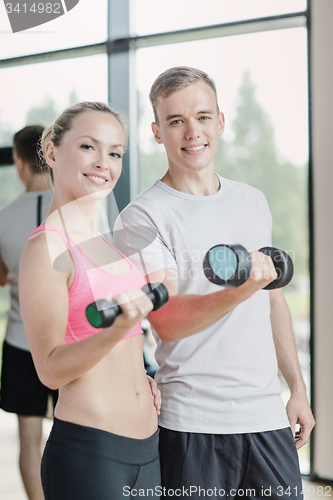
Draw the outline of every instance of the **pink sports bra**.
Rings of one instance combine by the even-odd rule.
[[[140,289],[146,283],[143,277],[130,261],[126,257],[122,256],[129,264],[131,268],[127,274],[123,275],[116,275],[111,273],[96,265],[69,236],[68,234],[54,226],[46,225],[41,225],[32,233],[30,237],[39,232],[47,230],[59,232],[65,242],[73,261],[75,270],[75,275],[73,283],[68,292],[69,302],[68,319],[65,337],[65,343],[67,344],[82,340],[101,331],[103,329],[97,329],[91,326],[86,317],[86,309],[87,305],[94,301],[104,297],[111,292],[112,296],[122,291],[130,289]],[[142,334],[141,321],[121,340],[124,340],[136,335]],[[104,240],[121,255],[116,248],[101,235]]]

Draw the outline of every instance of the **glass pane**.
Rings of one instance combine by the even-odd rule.
[[[136,59],[138,96],[140,192],[164,174],[167,168],[167,161],[163,146],[154,142],[150,127],[153,116],[148,97],[151,84],[160,73],[169,67],[181,65],[198,67],[213,77],[217,86],[220,108],[225,114],[226,126],[215,162],[216,171],[224,177],[247,183],[260,189],[267,197],[273,217],[273,245],[288,252],[294,261],[295,273],[293,280],[284,290],[291,310],[299,357],[304,378],[309,392],[309,304],[307,190],[308,154],[307,41],[305,28],[283,30],[185,43],[138,50]],[[309,473],[309,447],[303,447],[299,454],[303,473]],[[283,381],[284,401],[288,400],[288,388]]]
[[[179,2],[179,0],[169,0],[163,4],[161,0],[135,0],[135,22],[136,34],[141,35],[179,30],[184,29],[243,20],[266,17],[282,14],[305,11],[307,7],[307,0],[268,0],[206,0],[204,3],[200,0],[193,0],[190,2]],[[161,4],[159,8],[156,7],[159,2]]]
[[[13,134],[18,130],[28,124],[39,123],[43,125],[49,125],[65,107],[83,100],[102,101],[106,102],[108,98],[107,83],[107,55],[98,55],[89,57],[77,58],[68,60],[15,67],[0,70],[0,95],[3,97],[0,104],[0,146],[10,145]]]
[[[4,204],[9,202],[15,199],[18,195],[24,191],[23,184],[20,182],[15,166],[11,165],[12,166],[4,166],[0,167],[0,207]]]
[[[36,53],[48,52],[60,49],[87,45],[104,41],[107,39],[107,0],[94,0],[93,5],[90,0],[80,0],[78,4],[71,10],[55,19],[36,27],[13,34],[9,20],[5,10],[4,2],[0,2],[0,25],[1,41],[0,58],[4,59]],[[6,3],[18,4],[14,0]],[[67,3],[62,2],[62,6]]]

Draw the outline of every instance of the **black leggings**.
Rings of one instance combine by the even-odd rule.
[[[53,427],[44,451],[41,468],[42,482],[45,500],[117,500],[138,497],[144,490],[144,496],[151,498],[158,498],[160,489],[160,469],[158,451],[158,432],[146,439],[133,439],[117,435],[104,431],[59,420],[55,418]]]

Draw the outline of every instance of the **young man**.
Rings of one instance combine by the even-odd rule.
[[[218,108],[215,84],[207,74],[194,68],[176,67],[163,72],[152,85],[150,96],[155,116],[152,128],[156,142],[164,145],[170,166],[164,177],[136,198],[120,215],[115,227],[115,244],[129,254],[138,266],[144,260],[143,271],[149,281],[163,281],[171,296],[167,305],[158,311],[150,313],[149,319],[157,335],[156,357],[159,367],[156,378],[162,393],[162,408],[160,420],[160,448],[163,485],[170,497],[174,495],[196,498],[232,496],[236,498],[302,498],[302,488],[296,449],[307,443],[314,422],[298,362],[290,315],[281,289],[267,291],[262,289],[277,277],[271,259],[256,250],[271,243],[271,216],[264,195],[252,187],[222,178],[214,173],[214,159],[225,124],[223,115]],[[202,262],[205,254],[213,245],[239,243],[251,251],[252,270],[250,278],[241,286],[234,289],[218,288],[205,278]],[[281,398],[281,388],[278,378],[278,365],[292,392],[286,411]],[[156,237],[152,244],[144,240],[147,233],[148,226]]]

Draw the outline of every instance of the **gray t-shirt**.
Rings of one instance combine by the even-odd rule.
[[[260,290],[212,326],[197,334],[169,344],[162,342],[155,333],[157,343],[156,358],[160,368],[155,376],[162,394],[160,426],[177,431],[205,433],[241,433],[269,431],[289,426],[281,394],[276,355],[271,329],[269,295],[268,291]],[[213,245],[237,243],[252,251],[271,244],[271,217],[265,196],[255,188],[219,177],[221,186],[216,194],[209,196],[194,196],[177,191],[159,181],[134,199],[124,210],[116,221],[114,236],[115,245],[131,258],[135,264],[145,274],[167,268],[178,269],[179,294],[206,294],[219,290],[218,286],[208,282],[203,271],[203,257]]]
[[[3,205],[0,209],[0,262],[3,262],[8,270],[8,282],[10,289],[10,308],[7,314],[8,318],[5,338],[8,343],[15,347],[28,351],[30,350],[26,336],[22,319],[19,303],[18,283],[20,262],[24,247],[33,231],[41,224],[48,214],[53,194],[53,190],[25,192],[13,201]],[[101,208],[98,227],[100,232],[105,233],[109,238],[110,230],[105,209]]]
[[[24,328],[20,310],[18,292],[19,266],[24,247],[30,235],[43,220],[46,216],[50,207],[53,194],[52,190],[25,192],[13,201],[0,208],[0,259],[5,265],[8,270],[8,282],[10,289],[10,308],[7,314],[8,318],[6,333],[6,341],[15,347],[28,351],[29,348]]]

